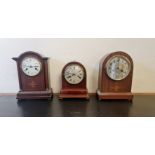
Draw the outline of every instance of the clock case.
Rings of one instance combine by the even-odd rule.
[[[85,99],[89,99],[88,91],[86,87],[87,80],[87,76],[85,67],[80,63],[75,61],[71,62],[65,65],[62,71],[61,77],[62,79],[62,87],[59,95],[59,99],[72,98],[78,98]],[[67,82],[64,76],[66,67],[70,65],[73,65],[71,64],[76,64],[82,67],[84,72],[84,79],[78,84],[71,84]]]
[[[50,58],[44,57],[43,57],[39,54],[32,51],[29,51],[22,54],[18,57],[11,58],[16,61],[17,65],[18,75],[20,91],[17,94],[17,99],[51,99],[51,98],[53,95],[52,88],[51,90],[50,84],[48,70],[48,59]],[[41,62],[42,67],[40,72],[38,75],[34,76],[29,76],[25,74],[22,70],[21,66],[22,62],[26,57],[31,57],[35,58],[40,62]]]
[[[131,101],[133,98],[133,94],[131,92],[132,83],[133,71],[133,61],[131,57],[126,53],[121,51],[119,51],[107,55],[101,59],[99,67],[99,72],[98,85],[97,96],[99,100],[110,99],[126,99]],[[118,80],[113,80],[109,77],[108,76],[106,70],[106,65],[109,59],[113,57],[114,56],[116,56],[119,55],[126,57],[130,61],[131,65],[131,69],[127,77],[122,80],[116,81]]]

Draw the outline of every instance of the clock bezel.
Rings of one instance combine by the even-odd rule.
[[[37,58],[33,56],[26,56],[28,57],[24,57],[21,61],[20,67],[22,71],[25,75],[29,77],[33,77],[37,76],[41,73],[43,65],[42,65],[41,61]],[[32,58],[38,61],[40,65],[40,70],[37,74],[33,75],[29,75],[24,72],[22,66],[23,61],[26,59],[29,59],[27,58]]]
[[[109,78],[114,81],[121,81],[127,78],[129,75],[131,71],[131,68],[132,66],[130,61],[126,56],[118,54],[116,55],[114,55],[110,58],[109,59],[106,63],[105,66],[106,73]],[[117,79],[112,78],[109,74],[108,69],[109,66],[111,61],[115,58],[117,57],[122,58],[123,59],[127,62],[129,67],[128,72],[125,77]]]
[[[77,62],[71,62],[67,64],[64,68],[63,73],[63,77],[68,84],[73,85],[77,85],[81,83],[82,83],[86,76],[85,70],[81,64]],[[68,67],[72,65],[77,65],[78,66],[82,69],[83,73],[83,79],[78,83],[70,83],[65,77],[65,72],[67,68]]]

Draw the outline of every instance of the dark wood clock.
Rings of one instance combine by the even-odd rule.
[[[52,90],[50,86],[48,70],[48,58],[46,57],[42,57],[40,54],[30,51],[22,54],[18,57],[14,57],[13,60],[15,60],[17,63],[18,74],[20,90],[17,95],[17,99],[50,99],[52,96]]]
[[[71,62],[64,66],[64,67],[62,71],[62,88],[59,97],[60,99],[69,98],[83,98],[88,99],[89,97],[87,87],[86,89],[87,76],[85,67],[80,63],[78,62]]]
[[[133,61],[131,57],[126,53],[121,51],[119,51],[107,55],[101,59],[100,63],[99,72],[98,86],[97,95],[99,100],[106,99],[123,99],[132,100],[133,96],[133,95],[131,92],[132,83],[133,69]]]

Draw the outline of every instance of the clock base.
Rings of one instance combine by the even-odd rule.
[[[59,95],[59,99],[71,98],[84,99],[89,99],[88,91],[86,89],[72,90],[74,89],[69,90],[71,89],[64,89],[63,91],[62,89]]]
[[[51,99],[53,95],[52,90],[51,88],[51,90],[41,91],[19,91],[16,98],[20,100],[21,99]]]
[[[97,92],[97,96],[99,100],[109,100],[107,99],[114,100],[118,100],[116,99],[121,100],[127,100],[132,101],[133,97],[133,94],[130,92],[125,92],[119,93],[121,92],[117,93],[114,92],[113,94],[113,92],[103,93],[98,90]]]

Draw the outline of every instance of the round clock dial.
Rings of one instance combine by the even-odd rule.
[[[28,57],[26,58],[22,61],[22,62],[21,66],[22,70],[26,75],[31,76],[35,76],[39,74],[41,70],[41,66],[42,66],[40,61],[37,59],[32,57]]]
[[[106,65],[106,71],[108,76],[113,80],[122,80],[126,78],[129,74],[131,69],[131,64],[129,60],[125,56],[117,55],[115,56],[114,56],[110,59],[109,60]]]
[[[68,66],[65,68],[64,75],[64,77],[69,84],[79,84],[84,78],[84,71],[82,67],[80,65],[76,64],[72,64]]]

